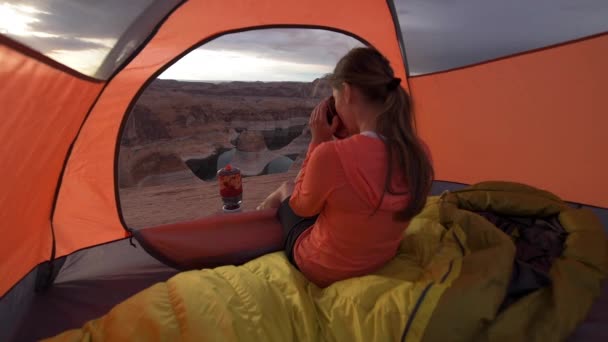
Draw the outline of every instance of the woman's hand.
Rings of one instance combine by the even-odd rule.
[[[275,209],[280,207],[281,203],[279,196],[274,192],[272,194],[268,196],[265,200],[256,207],[256,210]]]
[[[260,205],[257,206],[256,210],[261,210],[273,208],[279,208],[283,201],[285,201],[293,192],[295,185],[294,181],[286,181],[263,201]]]
[[[333,117],[331,125],[328,122],[327,115],[329,108],[329,101],[327,98],[314,108],[309,119],[309,126],[311,130],[312,137],[311,144],[317,144],[331,140],[334,134],[341,123],[340,119],[337,115]]]

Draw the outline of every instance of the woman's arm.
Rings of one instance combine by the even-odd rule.
[[[320,203],[313,204],[314,201],[325,200],[328,194],[326,186],[332,185],[337,186],[328,175],[330,175],[322,170],[313,171],[317,176],[308,176],[309,179],[305,181],[305,174],[312,172],[306,172],[308,163],[316,148],[321,144],[335,139],[335,134],[340,127],[345,138],[348,134],[348,130],[343,126],[339,116],[334,116],[329,125],[327,115],[330,98],[326,98],[313,109],[309,119],[309,125],[312,137],[304,162],[294,181],[287,181],[282,184],[259,205],[257,209],[277,208],[287,197],[292,196],[291,207],[298,215],[303,216],[307,213],[315,212],[309,216],[313,216],[320,211],[324,203]],[[323,162],[315,161],[315,168],[324,167],[331,169],[334,164],[333,170],[338,170],[334,167],[340,167],[337,156]],[[325,196],[311,196],[311,190],[317,195],[320,195],[319,191],[323,191]],[[328,159],[325,152],[319,159]],[[294,190],[298,189],[296,196],[293,196]],[[294,197],[301,198],[298,200],[293,200]],[[319,163],[324,165],[317,166]]]
[[[326,98],[314,108],[309,118],[309,125],[312,136],[304,163],[296,177],[296,183],[305,169],[306,162],[317,146],[324,142],[330,141],[334,139],[334,134],[339,127],[343,127],[340,119],[337,115],[333,119],[331,125],[326,120],[330,102],[330,98]]]
[[[285,201],[293,192],[295,187],[295,183],[301,178],[308,160],[311,154],[318,145],[310,143],[303,165],[294,180],[286,181],[281,184],[277,189],[268,196],[257,206],[256,210],[261,210],[271,208],[278,208],[284,200]]]
[[[294,212],[300,216],[305,217],[313,216],[320,213],[328,197],[334,190],[343,185],[344,181],[342,177],[337,177],[341,172],[341,165],[335,149],[333,145],[325,143],[316,146],[313,153],[309,153],[295,182],[286,187],[293,187],[293,190],[290,201],[290,205]]]

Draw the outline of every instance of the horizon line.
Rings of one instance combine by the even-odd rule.
[[[194,83],[198,82],[209,83],[229,83],[233,82],[254,83],[311,83],[322,78],[317,78],[313,80],[309,81],[274,81],[252,80],[192,80],[186,79],[164,78],[156,78],[156,80],[174,81]]]

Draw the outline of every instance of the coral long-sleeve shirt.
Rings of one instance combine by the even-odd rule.
[[[391,195],[386,193],[378,210],[374,213],[384,191],[387,163],[387,155],[384,144],[379,138],[359,134],[343,140],[338,140],[310,146],[300,174],[296,181],[290,204],[294,212],[300,216],[307,217],[319,214],[317,221],[311,228],[302,233],[296,242],[294,249],[295,261],[304,275],[318,286],[325,287],[336,281],[366,274],[375,271],[395,256],[400,240],[409,222],[398,222],[393,219],[393,214],[407,205],[409,199],[408,195]],[[400,193],[408,192],[399,170],[395,170],[391,186]]]

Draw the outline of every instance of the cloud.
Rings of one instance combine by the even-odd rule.
[[[591,35],[608,31],[608,7],[605,0],[582,0],[574,2],[569,0],[537,0],[531,2],[527,0],[496,1],[478,0],[396,0],[395,2],[411,75],[415,75],[455,68],[535,49]]]
[[[522,0],[500,1],[476,0],[395,0],[411,74],[418,74],[458,67],[608,31],[608,7],[605,0]],[[109,51],[114,43],[128,28],[132,21],[152,5],[155,0],[120,0],[86,1],[62,0],[13,0],[0,3],[0,31],[33,47],[46,55],[67,56],[71,50],[81,56],[91,55],[88,51],[96,51],[96,56],[103,59],[105,55],[101,51]],[[298,64],[331,66],[352,47],[360,45],[358,41],[348,36],[324,30],[302,29],[264,29],[223,36],[200,47],[205,50],[236,52],[258,58]]]
[[[5,17],[14,19],[10,23],[0,24],[0,30],[8,30],[8,34],[46,55],[82,72],[92,75],[96,73],[96,64],[103,60],[118,39],[128,27],[134,18],[138,17],[154,0],[109,0],[90,2],[63,0],[25,0],[17,3],[0,5],[5,7],[7,13]],[[233,53],[248,57],[247,62],[257,61],[259,65],[266,64],[266,78],[291,77],[298,79],[309,79],[331,70],[338,59],[354,46],[361,46],[360,42],[349,36],[334,32],[315,29],[261,29],[222,36],[204,45],[200,50]],[[176,70],[193,70],[193,67],[173,67],[169,74],[174,74]],[[256,78],[260,77],[241,69],[240,75]],[[216,70],[206,69],[218,77]],[[188,78],[193,76],[184,73],[181,77]],[[273,71],[268,66],[268,60],[274,67]],[[244,63],[246,57],[241,57],[240,63]]]
[[[356,46],[364,45],[352,37],[336,32],[317,29],[262,29],[260,30],[246,31],[220,37],[202,46],[202,49],[219,51],[223,50],[244,53],[259,57],[276,59],[288,62],[301,63],[333,64],[350,49]]]
[[[185,56],[162,74],[159,78],[168,78],[186,80],[209,80],[213,81],[228,80],[253,81],[310,81],[332,71],[337,61],[352,48],[364,45],[357,40],[344,34],[326,30],[294,28],[290,29],[266,29],[241,32],[222,36],[204,45]]]
[[[0,3],[0,33],[5,34],[70,67],[91,76],[106,77],[113,71],[110,66],[101,70],[100,66],[108,54],[132,23],[134,19],[138,17],[152,4],[154,0],[131,0],[127,1],[117,0],[89,1],[57,0],[23,0]]]
[[[68,38],[77,39],[84,37],[107,38],[118,38],[128,27],[135,18],[144,11],[154,0],[111,0],[95,1],[49,0],[42,1],[36,0],[24,0],[19,2],[19,6],[26,6],[37,9],[38,13],[32,13],[38,20],[30,25],[33,31],[44,32]]]
[[[20,39],[20,40],[27,45],[36,47],[36,49],[46,54],[51,52],[54,50],[69,50],[74,51],[94,49],[109,49],[107,45],[93,40],[76,39],[63,37],[48,37],[50,38],[33,36],[28,36]]]
[[[177,63],[163,73],[159,78],[186,80],[231,81],[310,81],[332,71],[331,66],[323,64],[288,62],[288,61],[256,56],[246,53],[231,51],[206,50],[198,49],[185,56]]]

